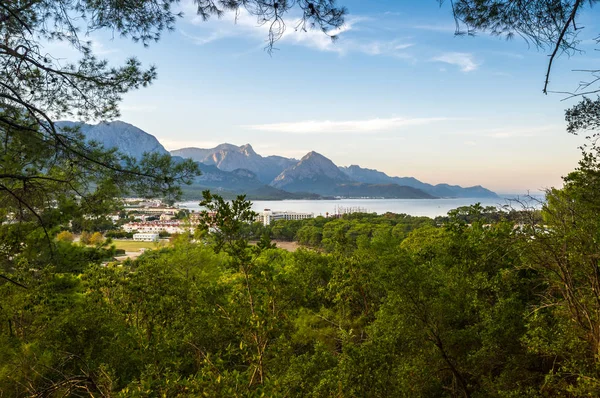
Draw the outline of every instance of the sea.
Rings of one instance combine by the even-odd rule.
[[[467,206],[479,203],[483,206],[492,206],[500,208],[512,208],[518,210],[525,208],[540,208],[545,198],[541,195],[516,195],[503,195],[496,198],[463,198],[441,199],[347,199],[325,200],[305,200],[253,201],[252,209],[257,212],[261,212],[267,209],[274,211],[284,211],[308,213],[312,213],[316,216],[324,216],[357,211],[371,213],[383,214],[389,212],[398,214],[402,213],[414,216],[425,216],[433,218],[446,215],[451,210],[463,206]],[[179,207],[197,211],[202,210],[199,202],[189,201],[178,203]]]

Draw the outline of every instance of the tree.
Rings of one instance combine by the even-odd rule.
[[[599,251],[598,235],[600,230],[600,223],[597,216],[600,209],[600,163],[596,156],[586,155],[576,170],[565,177],[563,189],[552,189],[547,194],[547,201],[542,211],[544,227],[530,226],[523,238],[529,241],[525,255],[527,267],[534,271],[545,288],[540,295],[543,301],[531,312],[527,342],[530,350],[553,360],[553,371],[549,372],[546,389],[555,394],[569,392],[573,396],[596,395],[600,385],[600,290]]]
[[[542,290],[539,294],[541,301],[527,317],[528,331],[525,340],[529,350],[552,362],[548,368],[543,390],[546,394],[575,396],[596,395],[600,386],[599,358],[600,346],[600,276],[598,265],[598,232],[600,228],[597,215],[600,208],[599,185],[600,165],[599,161],[600,147],[596,144],[600,136],[600,95],[600,69],[591,69],[592,78],[579,86],[569,97],[582,96],[581,101],[566,111],[567,131],[574,134],[591,129],[587,136],[591,143],[582,147],[583,157],[577,169],[564,178],[564,188],[547,190],[545,205],[542,212],[543,226],[532,224],[523,230],[521,238],[526,242],[524,256],[525,264],[537,277]],[[578,34],[583,27],[578,20],[583,11],[597,6],[598,0],[544,0],[531,2],[459,0],[452,4],[458,24],[465,23],[469,32],[473,29],[489,30],[492,34],[511,36],[516,33],[532,41],[537,46],[551,49],[544,87],[547,94],[554,59],[560,54],[577,52]],[[595,42],[600,45],[600,35]]]
[[[181,209],[175,214],[174,219],[177,220],[185,220],[189,218],[190,212],[188,209]]]
[[[318,247],[321,243],[323,232],[321,228],[311,225],[305,225],[299,229],[296,235],[296,239],[300,244],[307,245],[315,247]]]
[[[199,205],[207,209],[201,212],[200,221],[201,228],[208,229],[216,252],[224,251],[233,256],[241,255],[248,247],[248,239],[246,226],[255,220],[257,213],[251,210],[252,203],[245,199],[245,195],[241,195],[229,203],[220,196],[205,190],[203,193],[203,199]]]
[[[585,8],[592,9],[598,0],[545,0],[517,2],[509,0],[458,0],[451,3],[457,26],[457,34],[474,34],[479,30],[487,31],[493,35],[504,36],[509,39],[519,35],[529,42],[541,48],[549,48],[551,52],[544,85],[543,92],[547,94],[553,63],[556,57],[562,53],[572,53],[576,51],[578,43],[578,31],[584,28],[578,22],[578,18]]]
[[[103,235],[99,232],[94,232],[89,239],[89,243],[92,245],[96,246],[100,246],[104,243],[104,239]]]
[[[91,243],[91,236],[92,236],[89,232],[85,231],[83,231],[80,236],[80,242],[85,245],[87,245]]]
[[[231,273],[228,277],[230,302],[227,309],[221,309],[233,328],[239,335],[239,353],[246,364],[245,381],[248,388],[262,388],[268,381],[268,363],[271,356],[269,351],[277,337],[282,324],[288,323],[283,311],[290,302],[286,290],[276,280],[284,258],[280,253],[272,253],[273,246],[268,235],[264,236],[257,246],[250,248],[248,241],[248,225],[254,221],[257,215],[251,208],[252,203],[246,200],[243,195],[228,203],[221,197],[204,190],[201,205],[207,209],[201,213],[201,224],[206,225],[215,251],[228,253],[228,263]]]
[[[584,27],[578,20],[585,10],[592,10],[599,0],[547,0],[525,1],[501,0],[454,0],[452,6],[457,28],[457,34],[473,34],[480,30],[489,32],[493,35],[511,38],[517,35],[536,46],[550,51],[543,89],[546,95],[549,91],[552,68],[556,57],[562,54],[570,55],[578,52],[579,34]],[[589,79],[580,83],[576,89],[566,93],[568,97],[583,96],[582,101],[567,111],[568,132],[575,133],[583,129],[600,127],[600,97],[588,98],[600,92],[600,68],[583,71],[591,75]],[[600,35],[594,40],[600,45]]]

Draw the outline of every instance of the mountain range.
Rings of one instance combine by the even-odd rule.
[[[457,185],[441,184],[434,185],[422,182],[413,177],[391,177],[383,172],[354,165],[346,167],[339,167],[326,157],[313,151],[309,153],[299,160],[276,156],[263,157],[255,152],[250,144],[239,146],[228,144],[222,144],[210,149],[196,148],[187,148],[171,151],[172,155],[191,159],[206,164],[214,165],[221,170],[230,171],[242,168],[252,171],[262,183],[290,192],[314,192],[323,195],[360,197],[369,196],[375,191],[379,191],[378,195],[371,196],[418,198],[445,197],[450,198],[454,197],[473,198],[496,197],[495,193],[479,185],[465,188]],[[409,187],[423,192],[403,190],[394,189],[394,186]]]
[[[480,185],[469,187],[462,187],[457,185],[441,184],[433,185],[419,181],[413,177],[391,177],[384,173],[373,169],[363,168],[357,165],[352,165],[348,167],[339,167],[342,171],[355,181],[372,183],[377,184],[396,184],[416,188],[424,191],[433,196],[442,198],[445,197],[450,198],[455,197],[472,198],[495,197],[498,195]]]
[[[187,148],[171,151],[172,155],[186,158],[190,158],[198,162],[209,165],[214,165],[221,170],[228,171],[233,171],[237,169],[246,169],[252,171],[263,182],[268,183],[277,177],[281,171],[296,164],[298,160],[277,156],[271,156],[263,157],[255,152],[250,144],[247,144],[239,147],[234,145],[225,143],[211,149],[191,148]]]
[[[339,167],[326,157],[314,151],[310,152],[299,160],[280,156],[262,156],[256,153],[250,144],[239,146],[225,143],[209,149],[189,147],[171,151],[170,155],[175,159],[190,158],[197,162],[202,172],[191,187],[184,188],[190,196],[198,196],[199,191],[206,189],[218,191],[225,196],[243,193],[254,199],[276,199],[317,198],[321,196],[350,197],[371,197],[421,199],[462,197],[477,198],[497,197],[494,192],[480,186],[467,187],[445,184],[434,185],[422,182],[412,177],[392,177],[380,171],[353,165],[346,167]],[[57,128],[78,127],[88,141],[95,141],[109,148],[117,148],[120,152],[138,159],[148,152],[170,154],[155,137],[132,125],[121,121],[116,121],[93,125],[66,121],[56,122]]]

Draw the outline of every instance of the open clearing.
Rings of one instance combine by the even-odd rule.
[[[138,252],[142,249],[156,249],[166,247],[170,244],[168,241],[152,242],[139,241],[127,240],[113,240],[113,243],[117,249],[121,249],[127,252]],[[277,241],[273,241],[278,248],[292,252],[296,251],[301,246],[297,242]],[[256,244],[256,242],[252,240],[251,244]]]
[[[292,252],[296,251],[299,247],[302,247],[296,242],[278,241],[274,241],[272,242],[276,244],[276,247],[285,250]]]
[[[113,243],[117,249],[121,249],[127,252],[136,252],[142,249],[155,249],[165,247],[169,245],[169,243],[164,241],[156,242],[135,241],[131,240],[113,240]]]

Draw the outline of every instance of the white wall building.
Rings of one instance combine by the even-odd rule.
[[[137,233],[133,235],[133,240],[138,241],[146,241],[157,242],[159,239],[159,234],[157,233]]]
[[[123,225],[122,229],[128,232],[153,233],[159,233],[162,231],[172,234],[190,232],[194,231],[194,227],[187,226],[182,223],[178,221],[150,221],[148,222],[131,222]]]
[[[304,213],[284,211],[273,211],[269,209],[264,209],[263,213],[258,215],[257,220],[259,222],[261,222],[266,226],[277,220],[302,220],[307,219],[314,218],[314,213]]]
[[[136,212],[140,214],[153,215],[159,215],[163,214],[174,215],[180,210],[177,208],[155,207],[156,208],[150,207],[129,207],[125,209],[130,212]]]

